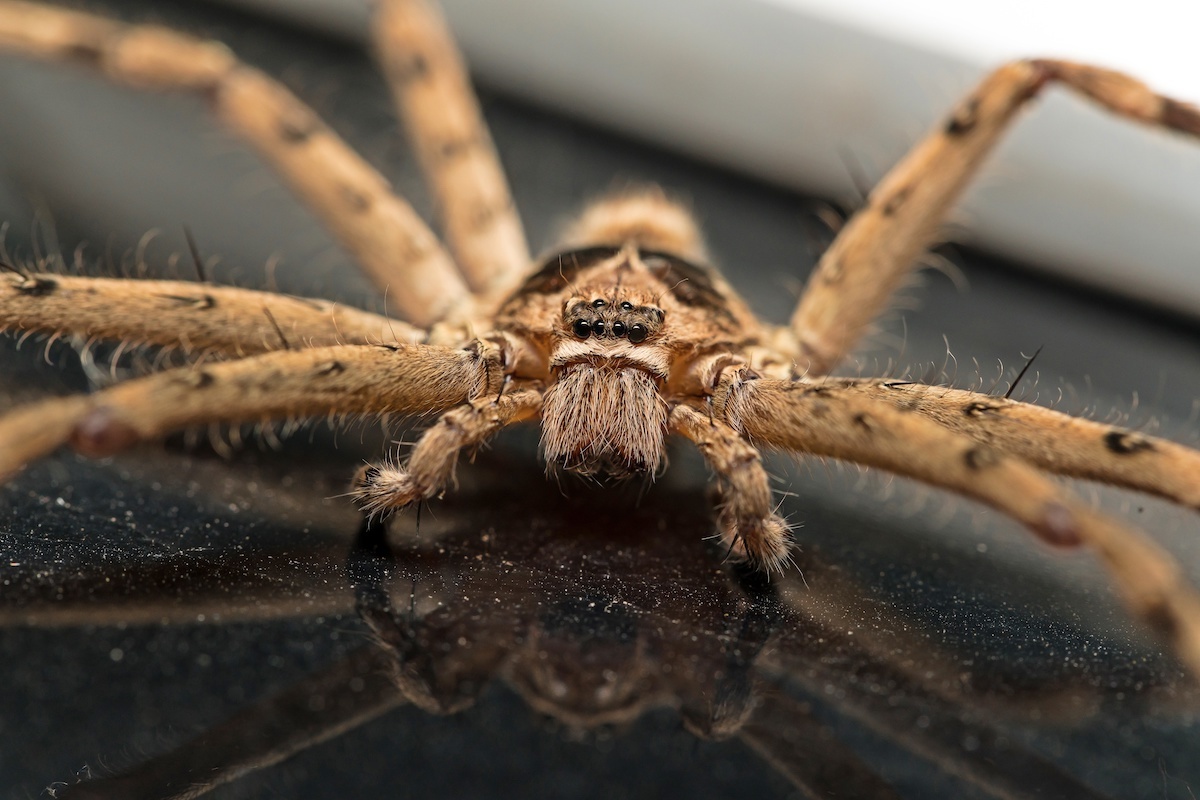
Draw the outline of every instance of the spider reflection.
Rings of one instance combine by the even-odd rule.
[[[596,729],[637,736],[639,718],[654,708],[677,714],[684,728],[703,739],[740,739],[805,795],[890,798],[950,785],[981,796],[1020,796],[1040,789],[1054,796],[1099,797],[1076,772],[1022,746],[1005,726],[1026,724],[1036,714],[1062,725],[1105,712],[1117,690],[1096,688],[1086,674],[1016,682],[1002,674],[964,681],[962,660],[930,646],[920,626],[880,608],[840,571],[809,556],[801,563],[809,583],[742,575],[718,564],[719,546],[700,544],[695,534],[709,524],[702,496],[661,487],[639,507],[611,502],[606,492],[574,487],[565,498],[541,479],[486,460],[462,494],[476,502],[441,504],[416,527],[403,522],[389,533],[374,525],[363,526],[349,558],[350,590],[344,583],[345,539],[323,556],[308,549],[298,558],[230,552],[244,570],[194,584],[186,606],[243,620],[257,607],[264,617],[310,614],[312,593],[323,591],[320,614],[355,605],[375,641],[172,750],[119,775],[56,789],[59,797],[190,798],[259,770],[406,704],[436,715],[473,716],[472,705],[491,702],[488,687],[503,683],[560,732],[588,740]],[[33,579],[8,593],[23,606],[23,619],[43,626],[134,623],[163,617],[159,571],[180,575],[186,568],[158,560],[141,572],[126,565],[61,578],[73,588],[66,596]],[[1114,680],[1125,690],[1142,681],[1137,708],[1181,704],[1186,698],[1149,669]],[[887,748],[920,757],[924,778],[896,786]],[[852,635],[824,607],[875,621]],[[264,567],[272,562],[298,564],[290,579]],[[123,581],[120,599],[102,593],[116,574]],[[881,751],[854,729],[889,743]],[[139,588],[145,588],[147,610],[136,607]]]

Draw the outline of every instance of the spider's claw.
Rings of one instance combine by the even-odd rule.
[[[789,551],[794,543],[791,533],[791,527],[785,519],[773,513],[765,517],[745,517],[734,514],[727,506],[717,508],[721,539],[729,543],[723,561],[746,562],[754,568],[768,573],[774,571],[782,572],[789,560]]]
[[[431,496],[432,492],[414,480],[408,471],[399,467],[370,465],[360,469],[354,479],[350,493],[361,510],[370,517],[384,516],[411,504]]]

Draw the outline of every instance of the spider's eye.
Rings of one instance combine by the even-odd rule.
[[[647,327],[640,323],[636,323],[629,328],[628,335],[629,340],[634,343],[639,343],[643,341],[647,338],[649,331]]]
[[[629,311],[633,311],[634,307],[632,303],[628,301],[623,301],[620,305],[621,310],[628,312]]]
[[[587,321],[582,319],[577,319],[573,325],[573,331],[578,338],[585,339],[590,335],[591,327]]]
[[[611,327],[611,333],[617,337],[623,337],[626,333],[626,325],[620,321],[614,321]]]
[[[605,300],[600,298],[593,300],[591,305],[595,308],[599,308],[603,307],[607,304]]]
[[[599,337],[604,335],[605,330],[605,326],[603,321],[597,320],[592,324],[591,329],[594,334]]]

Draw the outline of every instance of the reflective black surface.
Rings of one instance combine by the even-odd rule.
[[[0,791],[5,797],[164,797],[220,781],[210,797],[602,797],[619,796],[1068,797],[1189,798],[1200,776],[1195,690],[1170,657],[1129,620],[1088,555],[1052,553],[994,514],[913,486],[822,463],[771,462],[800,546],[797,570],[768,581],[730,569],[713,543],[704,464],[686,446],[672,449],[670,469],[652,486],[599,487],[546,479],[532,431],[515,431],[459,469],[460,487],[384,531],[366,529],[340,496],[355,469],[386,446],[376,428],[332,433],[319,426],[293,435],[277,450],[251,443],[226,460],[203,441],[174,440],[97,464],[64,452],[33,466],[0,491]],[[97,141],[127,166],[129,186],[97,186],[101,174],[80,174],[74,194],[37,184],[31,163],[8,165],[9,193],[49,207],[65,251],[84,239],[120,253],[152,226],[168,231],[147,253],[150,271],[163,271],[179,224],[190,224],[206,252],[223,256],[217,279],[265,286],[261,264],[274,249],[285,255],[273,278],[282,289],[381,305],[281,190],[207,125],[199,107],[6,64],[3,78],[44,92],[46,104],[72,102],[71,118],[117,114],[131,132]],[[890,361],[947,368],[958,384],[1002,387],[1038,345],[1045,349],[1017,395],[1058,400],[1064,410],[1132,413],[1132,422],[1193,443],[1200,371],[1197,331],[1147,312],[1043,282],[971,254],[957,257],[972,283],[966,294],[934,274],[920,291],[921,311],[891,317],[863,355],[864,372],[882,372]],[[731,280],[765,316],[785,319],[821,234],[811,203],[487,94],[484,101],[535,247],[549,247],[553,229],[591,195],[627,181],[655,181],[690,197]],[[197,13],[169,21],[216,35],[289,81],[421,204],[411,159],[394,142],[386,98],[366,61],[349,49],[230,14]],[[82,369],[73,348],[7,340],[0,352],[0,387],[13,401],[85,387],[103,374]],[[1195,517],[1155,501],[1081,487],[1086,496],[1137,521],[1200,576]],[[88,199],[106,191],[144,193],[147,181],[162,190],[116,222]],[[31,204],[8,210],[18,248]]]

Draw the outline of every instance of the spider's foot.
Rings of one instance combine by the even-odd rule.
[[[368,516],[385,515],[416,502],[432,496],[433,492],[414,479],[408,471],[399,467],[371,465],[363,468],[356,475],[352,485],[351,495],[361,510]]]
[[[718,521],[723,545],[728,551],[727,559],[747,562],[753,566],[766,572],[777,571],[781,573],[790,560],[789,552],[793,544],[790,525],[779,515],[744,517],[728,513],[719,513]]]

